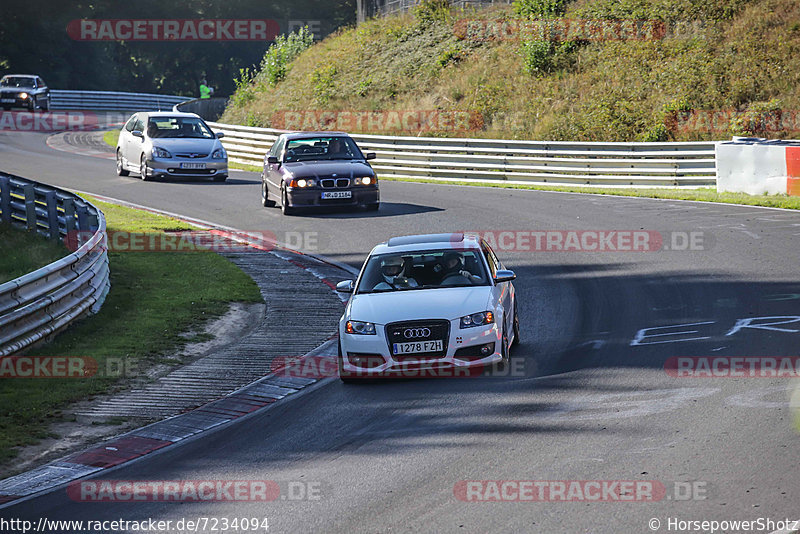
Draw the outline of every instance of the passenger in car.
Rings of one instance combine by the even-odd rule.
[[[401,276],[405,270],[405,262],[400,256],[393,256],[382,259],[381,266],[381,272],[383,280],[374,286],[372,290],[380,290],[395,289],[411,287],[418,287],[417,281],[413,278]]]

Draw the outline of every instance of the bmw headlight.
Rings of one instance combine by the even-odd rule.
[[[367,176],[365,177],[355,177],[353,181],[355,185],[371,185],[376,183],[376,177]]]
[[[346,324],[346,332],[350,334],[369,335],[375,335],[376,333],[375,324],[368,322],[355,321],[349,320]]]
[[[289,185],[292,187],[297,187],[301,188],[308,187],[312,187],[316,185],[315,179],[311,178],[301,178],[299,179],[292,179]]]
[[[29,95],[25,92],[21,92],[19,95],[20,98],[24,100],[25,99],[27,99]]]
[[[494,314],[490,311],[485,311],[461,317],[460,322],[460,328],[464,329],[479,326],[490,324],[494,322]]]
[[[215,150],[214,150],[212,154],[212,159],[224,159],[228,157],[224,148],[219,148]]]
[[[152,150],[152,156],[155,158],[170,158],[172,157],[170,153],[166,150],[162,148],[154,146]]]

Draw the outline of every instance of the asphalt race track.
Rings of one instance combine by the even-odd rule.
[[[669,520],[800,520],[800,446],[789,399],[797,383],[789,378],[677,378],[664,371],[670,357],[800,356],[800,214],[787,211],[725,205],[471,187],[382,182],[382,209],[377,213],[325,212],[289,218],[260,206],[258,174],[234,171],[228,183],[144,183],[136,177],[117,178],[111,160],[55,151],[46,146],[44,133],[0,133],[0,169],[53,185],[111,197],[244,230],[273,232],[282,242],[296,240],[323,255],[357,267],[373,245],[393,235],[449,231],[647,230],[659,232],[667,248],[652,252],[495,250],[516,274],[523,342],[513,353],[512,377],[391,381],[353,386],[329,380],[273,408],[218,431],[104,473],[103,478],[118,480],[273,480],[283,485],[305,483],[318,494],[266,503],[77,503],[61,489],[0,511],[3,517],[63,519],[153,519],[268,517],[270,532],[444,532],[639,533],[668,530]],[[551,497],[549,502],[477,502],[464,500],[464,481],[648,481],[664,491],[653,500],[635,494],[633,501],[592,502]],[[685,236],[695,235],[694,250],[684,250]]]

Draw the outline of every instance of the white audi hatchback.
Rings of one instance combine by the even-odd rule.
[[[474,234],[453,233],[396,237],[378,245],[371,251],[356,281],[346,280],[337,285],[338,291],[352,294],[339,324],[339,376],[344,381],[383,376],[460,376],[493,364],[503,365],[508,362],[510,346],[519,341],[519,324],[512,271],[506,270],[487,243]]]

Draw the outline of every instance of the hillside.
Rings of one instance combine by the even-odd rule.
[[[560,140],[652,141],[722,139],[735,135],[759,135],[774,138],[798,136],[800,116],[800,2],[788,0],[519,0],[512,5],[477,11],[450,9],[439,0],[429,0],[409,14],[371,21],[341,31],[301,52],[278,77],[263,72],[242,79],[222,121],[254,126],[286,127],[287,110],[367,112],[397,110],[461,114],[452,125],[431,128],[403,127],[393,120],[343,122],[353,132]],[[550,20],[547,39],[542,37],[543,19]],[[587,30],[586,22],[601,26],[600,31]],[[576,21],[585,21],[580,32]]]

